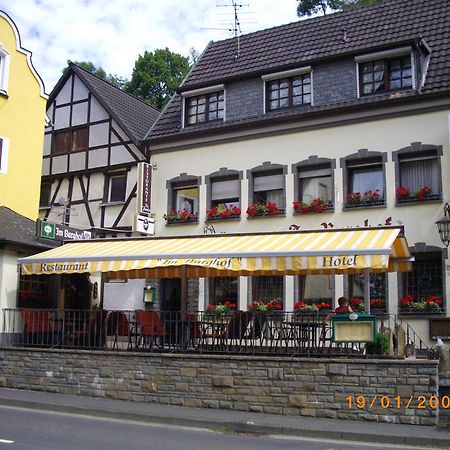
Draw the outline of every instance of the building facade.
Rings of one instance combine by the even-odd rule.
[[[166,236],[212,233],[236,233],[376,226],[402,225],[415,259],[413,272],[407,273],[371,274],[370,285],[373,311],[399,314],[414,325],[423,341],[429,340],[429,318],[448,316],[447,298],[450,293],[446,248],[441,242],[435,222],[443,216],[445,203],[449,201],[449,166],[450,56],[449,37],[450,4],[443,0],[397,0],[294,23],[219,42],[211,43],[147,136],[153,166],[152,205],[157,235]],[[363,295],[362,278],[357,275],[201,279],[191,282],[191,306],[205,308],[209,304],[233,299],[244,310],[252,300],[268,301],[281,297],[285,310],[292,310],[297,301],[334,304],[340,295],[350,296],[356,309]]]
[[[40,181],[42,161],[43,127],[45,123],[45,107],[47,98],[42,81],[32,65],[31,53],[22,47],[19,31],[12,19],[5,13],[0,10],[0,204],[7,207],[21,215],[33,220],[37,220]]]
[[[157,118],[159,111],[74,64],[70,65],[50,94],[47,106],[47,114],[50,120],[45,130],[41,193],[39,205],[41,219],[92,232],[97,237],[132,236],[137,213],[138,163],[147,160],[141,142],[146,132]],[[90,286],[96,283],[102,287],[101,279],[82,280],[80,275],[77,280],[66,281],[65,289],[67,293],[57,306],[85,308],[92,307],[89,301],[82,304],[76,299],[90,297],[94,291]],[[103,306],[113,308],[116,300],[123,299],[124,293],[117,287],[104,294],[112,302]],[[95,302],[99,303],[103,293],[96,289]],[[73,298],[69,295],[70,291],[75,291]],[[77,292],[82,285],[82,292]]]
[[[45,106],[47,98],[42,81],[32,65],[31,53],[22,47],[19,31],[11,17],[0,10],[0,231],[0,308],[15,308],[18,295],[18,286],[17,257],[31,255],[47,249],[46,245],[36,242],[35,222],[38,216],[38,206],[42,158],[43,130],[45,122]],[[0,320],[0,329],[2,329],[3,314]]]

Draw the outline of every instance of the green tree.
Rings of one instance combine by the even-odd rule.
[[[343,10],[351,7],[368,5],[378,3],[384,0],[298,0],[297,13],[298,17],[308,16],[308,17],[318,13],[323,13],[324,15],[329,11],[334,11]]]
[[[131,79],[124,87],[125,91],[153,105],[158,109],[162,109],[169,100],[188,72],[190,67],[188,58],[172,52],[167,48],[163,49],[158,49],[153,52],[145,51],[144,55],[139,55],[134,67]]]
[[[63,69],[63,75],[67,71],[70,63],[76,64],[78,66],[102,79],[119,88],[122,89],[128,80],[113,74],[107,74],[105,70],[101,66],[98,67],[89,61],[75,61],[67,60],[67,67]]]

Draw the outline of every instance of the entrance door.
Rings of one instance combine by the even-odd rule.
[[[160,284],[161,288],[160,299],[161,304],[160,308],[161,312],[167,312],[180,311],[181,307],[181,279],[177,278],[172,279],[162,279]]]
[[[72,274],[66,277],[65,282],[65,309],[89,310],[91,306],[90,297],[90,282],[88,276],[85,274]]]

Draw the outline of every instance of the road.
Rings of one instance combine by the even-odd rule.
[[[200,450],[204,449],[225,450],[239,449],[252,450],[267,450],[271,449],[284,450],[370,450],[392,449],[403,450],[418,449],[418,447],[410,447],[355,443],[318,439],[309,439],[275,436],[242,435],[221,430],[215,431],[193,428],[148,424],[123,420],[92,417],[72,414],[41,411],[10,407],[0,407],[0,450],[82,450],[86,449],[93,450],[132,450],[136,449],[167,450]]]

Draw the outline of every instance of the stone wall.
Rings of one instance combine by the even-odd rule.
[[[309,359],[304,358],[155,354],[58,350],[39,350],[5,348],[0,351],[0,386],[79,395],[197,407],[217,408],[281,414],[428,425],[435,424],[437,415],[438,368],[436,361],[407,360],[382,360],[334,358]]]

